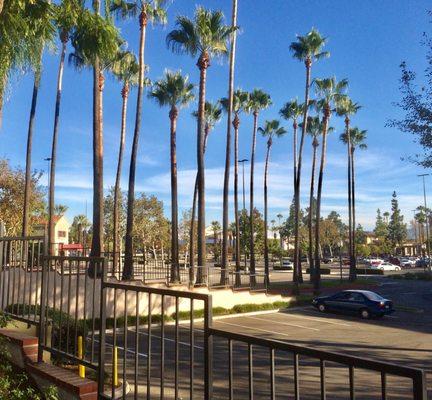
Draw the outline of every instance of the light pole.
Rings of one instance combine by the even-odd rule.
[[[416,211],[418,211],[414,209],[413,211],[412,209],[413,215],[413,219],[414,237],[414,247],[415,253],[419,252],[418,251],[418,244],[417,235],[416,218]],[[412,254],[415,256],[417,254]]]
[[[250,161],[247,159],[242,159],[237,162],[242,164],[242,185],[243,205],[243,210],[242,214],[244,219],[246,217],[245,212],[246,208],[245,199],[245,174],[244,163]],[[247,264],[246,247],[246,243],[245,246],[243,250],[244,254],[244,263],[245,271],[247,268]],[[243,221],[242,226],[242,234],[244,238],[245,222],[245,221]]]
[[[419,174],[418,177],[421,177],[423,182],[423,187],[424,203],[426,219],[426,247],[428,259],[428,261],[429,271],[431,266],[430,261],[430,254],[429,233],[429,227],[427,203],[426,194],[425,177],[431,175],[429,174]]]

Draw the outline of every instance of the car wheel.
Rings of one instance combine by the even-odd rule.
[[[321,303],[318,305],[318,309],[320,312],[324,312],[326,311],[326,307],[325,304]]]
[[[395,270],[395,271],[399,271],[402,269],[400,267],[396,267]]]
[[[361,309],[360,312],[360,317],[363,319],[369,319],[371,315],[369,311],[370,310],[365,309]]]

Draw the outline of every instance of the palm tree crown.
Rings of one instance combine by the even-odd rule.
[[[160,106],[181,107],[187,106],[195,97],[193,92],[194,88],[193,84],[189,83],[189,76],[182,76],[181,71],[174,72],[166,70],[164,78],[159,80],[154,84],[153,89],[149,94],[149,97],[155,99]]]
[[[164,0],[137,0],[128,2],[123,0],[112,0],[110,6],[110,11],[114,13],[118,18],[125,19],[130,17],[134,17],[139,13],[143,14],[148,21],[154,24],[166,24],[167,20],[167,14],[165,8],[170,1]]]
[[[246,110],[249,104],[250,100],[249,93],[240,89],[238,89],[234,92],[233,99],[233,110],[235,114],[238,114]],[[221,98],[220,102],[225,112],[228,112],[229,101],[228,98]]]
[[[357,103],[353,102],[348,96],[346,96],[340,100],[336,108],[336,113],[340,116],[344,116],[348,117],[357,113],[357,111],[362,107]]]
[[[213,102],[206,101],[205,106],[205,113],[204,117],[205,121],[205,127],[210,130],[214,128],[214,127],[220,120],[222,116],[222,109],[221,104],[219,101]],[[198,118],[198,112],[194,111],[192,114],[193,117]]]
[[[318,108],[323,108],[324,110],[331,111],[335,110],[342,100],[346,98],[345,92],[348,86],[348,82],[346,78],[338,82],[334,76],[330,78],[318,79],[318,78],[314,80],[315,89],[317,95],[320,99],[317,103]]]
[[[183,16],[178,16],[176,23],[177,28],[169,33],[166,39],[167,45],[176,53],[185,53],[189,54],[193,57],[199,54],[205,54],[209,57],[222,56],[226,56],[228,52],[228,42],[231,34],[236,28],[224,24],[224,14],[220,11],[215,11],[207,10],[202,7],[197,7],[193,20]]]
[[[279,112],[280,116],[285,119],[288,120],[293,120],[295,123],[299,117],[303,114],[304,109],[304,105],[300,103],[299,103],[297,99],[295,99],[288,102],[283,106]]]
[[[76,26],[80,16],[81,11],[84,9],[84,0],[62,0],[60,4],[54,6],[54,13],[55,23],[60,35],[62,42],[63,40],[67,41],[68,35],[75,26]]]
[[[271,96],[260,89],[255,89],[250,93],[249,97],[249,101],[247,105],[246,110],[247,112],[258,113],[262,110],[267,108],[271,106],[272,104]]]
[[[121,50],[118,53],[115,61],[112,66],[111,71],[117,80],[122,83],[133,86],[137,85],[138,83],[139,64],[138,64],[136,56],[130,51],[125,51]],[[147,84],[151,83],[147,80]]]
[[[328,51],[322,51],[322,47],[326,44],[327,39],[321,36],[321,34],[314,28],[309,32],[305,36],[297,35],[297,42],[291,42],[290,49],[293,54],[293,57],[298,59],[301,61],[310,62],[331,56]]]
[[[357,127],[354,127],[350,129],[350,134],[349,132],[351,144],[353,150],[357,148],[363,149],[367,149],[367,144],[365,142],[367,135],[367,130],[361,130]],[[344,132],[340,135],[340,139],[343,143],[347,144],[348,142],[348,137],[346,132]]]
[[[278,120],[266,120],[264,124],[264,127],[259,127],[258,130],[264,137],[268,137],[269,141],[274,137],[279,137],[283,136],[286,132],[285,128],[281,126],[280,125],[280,121]]]

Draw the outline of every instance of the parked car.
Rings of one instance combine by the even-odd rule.
[[[335,260],[331,257],[324,257],[322,260],[323,263],[325,264],[329,264],[333,262]]]
[[[274,264],[273,269],[276,270],[293,270],[294,265],[292,261],[288,258],[282,258],[279,265],[278,263]]]
[[[400,262],[400,266],[404,268],[413,268],[415,267],[416,259],[414,258],[405,257],[401,257],[399,260]]]
[[[373,268],[378,269],[384,271],[400,271],[402,268],[400,266],[393,264],[389,262],[382,262],[382,263],[376,266],[373,266]]]
[[[384,260],[379,258],[369,258],[369,261],[368,259],[369,266],[374,267],[372,266],[377,266],[384,262]]]
[[[366,319],[373,317],[380,317],[394,312],[393,303],[392,301],[384,298],[377,293],[365,290],[345,290],[329,296],[322,296],[314,298],[312,302],[313,306],[321,312],[332,311],[356,315]]]
[[[415,264],[415,267],[421,268],[425,268],[429,266],[429,259],[427,258],[420,258],[422,259],[418,259]]]

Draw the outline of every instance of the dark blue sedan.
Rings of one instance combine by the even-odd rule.
[[[313,306],[321,312],[332,311],[337,312],[341,312],[360,316],[361,318],[366,319],[373,317],[380,317],[394,312],[393,304],[391,300],[386,299],[374,292],[363,290],[345,290],[329,296],[323,296],[314,298],[312,302]]]

